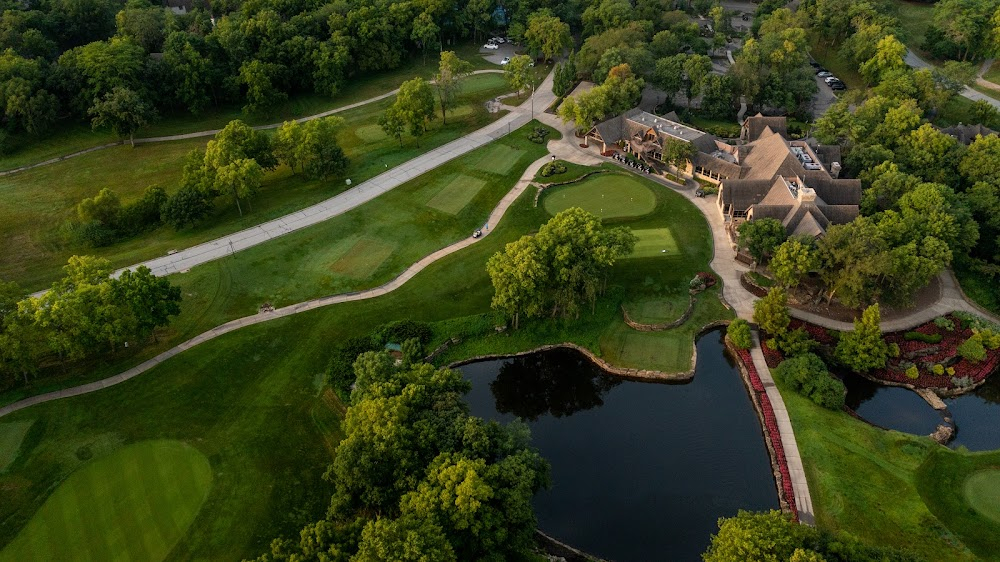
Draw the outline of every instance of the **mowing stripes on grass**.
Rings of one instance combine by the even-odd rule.
[[[487,150],[482,155],[474,167],[476,169],[500,175],[504,175],[511,171],[512,167],[516,164],[519,158],[524,152],[522,149],[517,149],[504,144],[495,143]]]
[[[395,245],[371,238],[364,237],[352,246],[346,253],[330,266],[330,270],[334,273],[357,279],[363,279],[371,275],[394,251]]]
[[[35,420],[15,422],[0,423],[0,475],[17,459],[21,444],[28,431],[33,424]]]
[[[200,451],[180,441],[143,441],[90,462],[69,476],[55,491],[9,545],[0,554],[0,561],[63,560],[123,560],[159,562],[167,556],[194,520],[211,487],[212,473],[208,460]]]
[[[579,207],[603,219],[640,217],[651,213],[655,210],[657,202],[656,196],[649,187],[638,179],[629,175],[617,174],[601,174],[589,177],[581,182],[546,190],[543,195],[543,206],[549,214],[554,215],[571,207]]]
[[[427,206],[455,216],[475,197],[486,184],[484,180],[460,174],[439,191],[427,202]]]
[[[669,228],[652,229],[634,230],[633,232],[638,238],[634,251],[626,259],[661,257],[667,257],[679,254],[679,249],[671,231]]]
[[[975,511],[1000,524],[1000,469],[988,469],[973,473],[967,478],[963,486],[964,497]]]

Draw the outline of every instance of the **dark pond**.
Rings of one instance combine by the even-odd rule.
[[[475,363],[460,368],[474,384],[468,397],[474,415],[506,422],[520,417],[530,425],[533,443],[552,465],[552,488],[539,494],[534,502],[541,529],[555,538],[596,555],[613,561],[699,560],[720,517],[734,515],[738,509],[758,510],[778,508],[777,493],[760,427],[738,372],[724,352],[721,331],[715,330],[698,339],[698,363],[694,382],[678,386],[625,381],[604,373],[574,351],[554,351],[513,359]]]
[[[919,435],[929,435],[941,421],[941,416],[914,392],[907,389],[880,385],[853,374],[842,375],[848,390],[847,405],[856,411],[865,420],[882,427]],[[949,445],[953,447],[963,446],[973,451],[979,451],[1000,449],[1000,374],[994,373],[984,384],[971,393],[945,401],[957,427],[956,435]]]
[[[971,393],[945,401],[957,424],[957,432],[951,446],[955,447],[964,446],[970,450],[977,451],[1000,449],[1000,373],[994,372],[984,384]]]
[[[918,435],[930,435],[941,421],[941,416],[926,401],[913,391],[905,388],[880,385],[853,373],[841,374],[848,391],[846,404],[864,419],[878,426]]]

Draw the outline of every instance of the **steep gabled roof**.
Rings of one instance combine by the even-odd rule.
[[[724,204],[731,205],[735,208],[733,209],[742,210],[748,209],[763,199],[771,189],[773,182],[771,179],[728,179],[723,182],[722,196]]]
[[[763,199],[760,201],[759,205],[794,205],[797,201],[792,195],[783,178],[777,176],[774,180],[770,189]]]
[[[834,179],[824,172],[808,172],[803,178],[807,186],[813,188],[819,198],[829,205],[859,205],[861,201],[862,189],[861,181],[857,179]]]
[[[740,179],[771,179],[779,175],[783,175],[787,177],[804,176],[806,171],[798,160],[790,151],[786,140],[776,133],[772,133],[745,147],[750,150],[740,162],[743,171]]]
[[[783,137],[787,138],[787,121],[785,117],[768,117],[758,113],[757,115],[746,118],[743,125],[742,136],[747,142],[753,142],[764,136],[765,130],[770,128],[771,132],[779,134]]]

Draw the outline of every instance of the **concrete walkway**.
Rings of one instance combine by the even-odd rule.
[[[349,211],[425,173],[508,134],[531,121],[530,99],[516,107],[504,106],[511,112],[485,127],[412,159],[323,202],[235,233],[164,256],[117,270],[113,275],[117,276],[126,269],[134,269],[142,265],[147,266],[157,277],[182,271],[260,244],[281,236],[319,223]],[[535,107],[545,108],[555,100],[551,87],[554,74],[550,73],[533,95]],[[39,291],[32,296],[39,296],[46,291]]]
[[[990,96],[981,93],[969,87],[964,87],[961,93],[962,96],[973,101],[984,101],[990,104],[994,107],[1000,110],[1000,101]],[[904,60],[910,66],[914,68],[935,68],[931,64],[925,61],[915,54],[910,50],[908,50]]]
[[[483,236],[477,239],[469,237],[439,250],[421,259],[391,281],[372,289],[323,297],[233,320],[200,334],[130,369],[108,378],[75,387],[34,396],[0,407],[0,417],[39,404],[59,399],[73,397],[98,391],[127,381],[153,368],[167,360],[187,350],[225,334],[250,326],[331,305],[380,297],[397,289],[436,261],[479,242],[491,233],[493,229],[483,229]],[[500,201],[485,221],[486,225],[497,225],[510,207],[531,184],[538,171],[551,157],[547,155],[530,164],[516,184]]]
[[[125,140],[114,142],[89,148],[65,155],[56,157],[40,162],[3,171],[0,171],[0,177],[12,175],[32,169],[49,165],[100,150],[125,144]],[[389,92],[351,104],[293,120],[301,123],[332,115],[388,98],[398,93],[398,88]],[[134,144],[145,144],[174,141],[214,136],[222,130],[215,129],[182,134],[140,138],[134,139]],[[255,130],[268,130],[280,127],[283,122],[254,126]],[[474,71],[470,74],[503,73],[502,69],[486,69]]]
[[[763,385],[774,412],[780,435],[781,441],[789,471],[798,518],[800,522],[811,525],[815,525],[815,520],[808,483],[790,419],[782,397],[775,384],[774,380],[764,359],[758,334],[755,330],[752,334],[754,345],[751,351],[752,360]]]

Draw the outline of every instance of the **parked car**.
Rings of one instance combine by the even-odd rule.
[[[500,62],[501,65],[505,65],[509,64],[510,60],[510,57],[504,57]]]
[[[846,90],[847,88],[846,84],[842,82],[835,82],[837,83],[830,84],[830,88],[835,91]]]
[[[484,49],[496,50],[500,47],[497,44],[493,43],[488,43],[483,46]]]
[[[810,61],[809,64],[812,67],[817,70],[821,69],[822,68],[820,64],[818,62],[814,61]]]
[[[820,70],[822,71],[817,72],[816,75],[822,78],[826,78],[834,75],[830,72],[825,70]]]
[[[841,80],[835,76],[831,75],[832,76],[825,77],[824,80],[827,84],[830,84],[836,82],[841,82]]]

